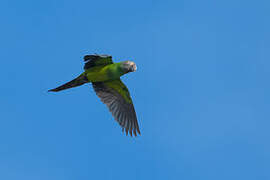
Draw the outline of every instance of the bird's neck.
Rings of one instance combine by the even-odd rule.
[[[119,78],[125,74],[127,73],[123,70],[123,69],[121,65],[121,63],[115,63],[111,65],[109,65],[108,69],[107,73],[108,72],[109,77],[114,78],[112,79]]]

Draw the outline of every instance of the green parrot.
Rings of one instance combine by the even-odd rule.
[[[84,69],[85,71],[76,78],[69,82],[56,88],[50,90],[48,91],[56,92],[75,87],[91,82],[94,90],[103,103],[107,105],[108,108],[116,120],[121,126],[123,131],[125,130],[126,134],[130,133],[131,137],[133,132],[136,137],[138,132],[139,135],[140,132],[134,107],[130,94],[125,84],[121,81],[120,77],[125,74],[136,71],[137,68],[135,63],[131,61],[124,61],[117,63],[113,63],[112,56],[106,55],[87,55],[83,57],[85,62]]]

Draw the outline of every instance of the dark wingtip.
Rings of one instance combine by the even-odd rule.
[[[90,55],[85,55],[83,59],[85,60],[83,61],[86,61],[90,59]]]
[[[134,135],[136,138],[137,135],[136,130],[133,130]]]
[[[136,128],[134,132],[136,138],[137,136],[137,134],[138,132],[138,135],[141,135],[141,133],[139,129],[137,129],[137,132],[136,134]]]
[[[129,130],[123,127],[122,128],[122,132],[126,134],[126,136],[130,135],[132,137],[137,137],[138,135],[142,135],[141,134],[140,130],[135,128],[134,130],[133,128],[133,133],[131,129],[129,132]]]
[[[99,56],[96,54],[92,55],[85,55],[83,59],[85,60],[83,61],[93,60],[91,59],[95,58]]]
[[[126,133],[125,131],[127,137],[129,135],[132,137],[138,137],[136,136],[141,135],[141,133],[139,129],[134,129],[132,133],[132,129],[131,131],[129,131],[125,129]],[[124,129],[123,127],[123,131],[124,133]]]
[[[125,129],[126,135],[127,137],[128,134],[128,129],[127,128]]]

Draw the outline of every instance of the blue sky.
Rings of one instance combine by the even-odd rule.
[[[1,22],[0,35],[0,73],[2,82],[0,101],[0,179],[9,180],[30,180],[119,179],[140,180],[138,179],[203,180],[253,179],[270,180],[270,141],[269,123],[270,87],[269,83],[270,69],[270,44],[269,1],[232,0],[222,1],[207,0],[161,1],[126,1],[122,0],[108,1],[90,1],[86,0],[70,1],[38,1],[0,0],[0,18]],[[83,71],[83,55],[93,53],[111,54],[116,62],[128,59],[135,61],[139,70],[122,78],[130,90],[138,116],[142,136],[135,138],[125,136],[106,108],[95,95],[91,85],[87,85],[55,94],[46,91],[53,88],[72,79]]]

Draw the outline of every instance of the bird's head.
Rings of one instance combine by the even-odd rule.
[[[137,69],[137,67],[135,63],[131,61],[125,61],[121,63],[121,68],[123,69],[125,73],[132,72],[136,71]]]

